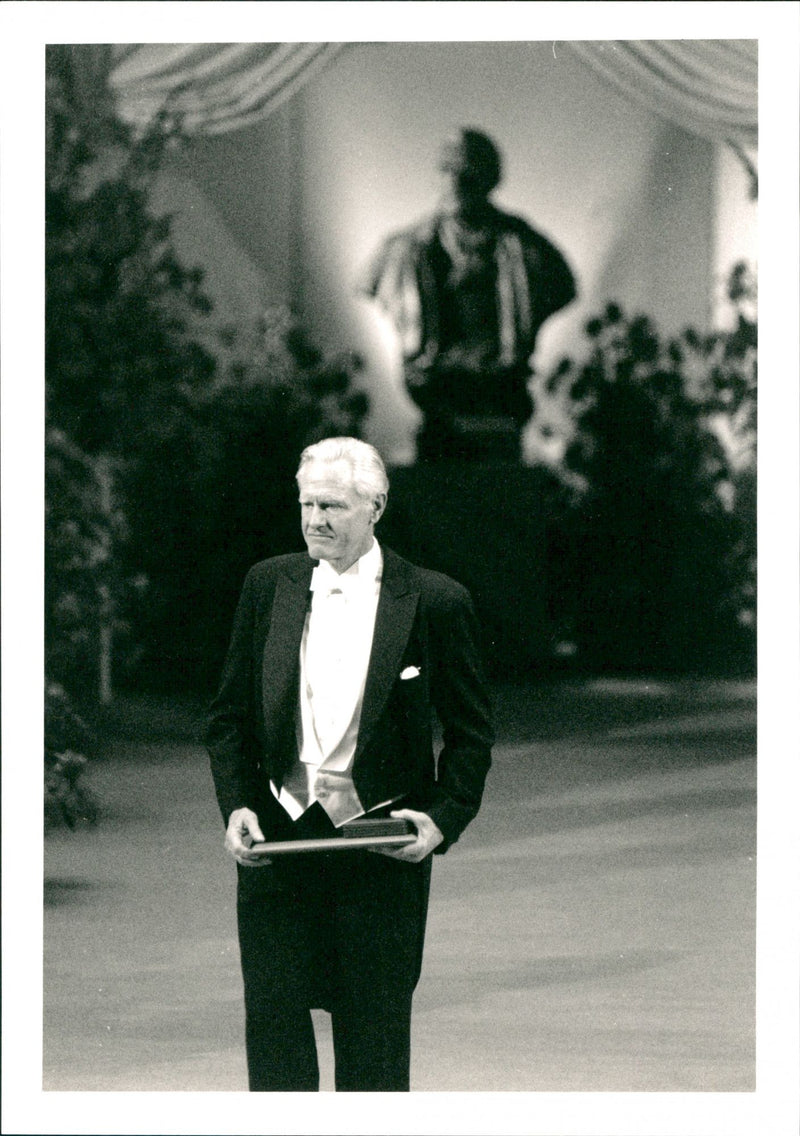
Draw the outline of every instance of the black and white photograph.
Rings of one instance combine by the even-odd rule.
[[[798,655],[798,5],[777,3],[160,3],[9,3],[0,14],[2,53],[4,805],[4,1133],[526,1134],[544,1136],[790,1136],[800,1122],[797,843]]]

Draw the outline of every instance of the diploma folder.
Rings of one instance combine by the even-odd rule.
[[[250,852],[268,858],[277,855],[317,852],[342,851],[386,847],[400,847],[412,843],[416,838],[416,833],[412,825],[403,818],[364,818],[345,823],[334,837],[310,838],[257,843],[251,846]]]

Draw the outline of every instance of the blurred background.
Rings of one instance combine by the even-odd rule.
[[[378,446],[388,463],[393,492],[378,537],[415,560],[461,579],[476,598],[497,712],[499,743],[482,816],[438,874],[440,895],[420,997],[423,1043],[415,1082],[422,1088],[748,1090],[753,1087],[755,758],[757,42],[749,40],[49,45],[46,50],[46,356],[45,1087],[64,1089],[242,1087],[240,993],[228,873],[201,739],[203,708],[216,682],[244,573],[257,559],[302,548],[293,475],[302,446],[331,434],[357,434]],[[440,143],[463,125],[487,132],[505,159],[496,204],[524,218],[563,252],[577,280],[578,298],[546,322],[537,341],[521,461],[420,466],[414,458],[419,413],[405,392],[397,336],[356,284],[381,240],[433,211],[439,191]],[[174,800],[191,832],[176,843]]]
[[[756,43],[744,40],[684,41],[50,45],[47,50],[47,671],[52,684],[84,701],[107,703],[119,689],[210,691],[218,672],[235,601],[247,567],[261,557],[300,547],[292,476],[303,444],[331,433],[358,433],[378,446],[397,479],[383,538],[465,580],[482,610],[491,666],[524,674],[561,667],[631,672],[751,673],[755,644]],[[493,136],[505,160],[496,204],[525,218],[563,251],[576,277],[579,298],[545,323],[533,359],[534,412],[522,435],[525,472],[476,468],[409,482],[419,413],[404,391],[395,333],[355,288],[367,260],[385,235],[432,211],[439,189],[437,154],[443,138],[463,124]]]

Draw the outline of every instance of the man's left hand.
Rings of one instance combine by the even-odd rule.
[[[411,863],[417,863],[424,859],[444,840],[444,836],[436,824],[427,814],[411,809],[400,809],[390,813],[390,817],[407,819],[416,829],[416,837],[413,842],[399,847],[381,847],[373,850],[389,857]]]

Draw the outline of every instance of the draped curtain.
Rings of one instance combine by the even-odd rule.
[[[179,116],[186,133],[217,134],[246,126],[269,114],[292,95],[336,54],[344,45],[327,43],[248,43],[244,44],[120,44],[111,46],[111,66],[108,80],[121,117],[130,124],[143,129],[162,108]]]
[[[674,40],[630,41],[569,42],[569,47],[589,66],[632,101],[688,131],[709,141],[730,143],[737,151],[757,144],[758,92],[757,88],[758,50],[757,40]]]
[[[181,115],[186,132],[214,134],[236,129],[267,115],[299,89],[347,45],[331,43],[247,44],[112,44],[109,84],[123,119],[142,128],[162,107]],[[633,101],[686,130],[708,140],[726,142],[739,149],[754,147],[757,139],[757,40],[619,40],[615,41],[568,41],[568,46],[591,68]]]

